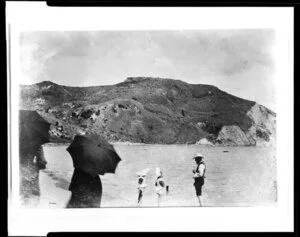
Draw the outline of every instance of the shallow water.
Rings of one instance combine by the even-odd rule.
[[[192,169],[196,167],[192,158],[193,154],[200,151],[205,157],[205,162],[207,166],[205,184],[203,188],[203,195],[205,206],[249,206],[272,205],[276,204],[276,153],[274,148],[251,147],[203,147],[196,145],[115,145],[116,150],[122,159],[118,166],[115,174],[107,174],[101,177],[103,188],[102,207],[137,207],[137,179],[136,172],[149,167],[150,171],[147,177],[147,186],[143,199],[143,207],[156,207],[157,203],[154,183],[155,179],[155,168],[160,167],[170,188],[169,196],[165,196],[161,204],[163,206],[198,206],[193,184]],[[48,168],[40,173],[41,198],[41,207],[64,207],[70,196],[68,189],[73,172],[72,160],[66,149],[68,145],[46,144],[44,148]]]

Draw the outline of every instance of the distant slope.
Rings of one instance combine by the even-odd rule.
[[[178,143],[194,143],[230,145],[257,145],[256,141],[263,145],[270,143],[270,138],[276,135],[270,124],[276,124],[276,114],[262,106],[258,105],[254,102],[242,99],[229,94],[211,85],[194,85],[178,80],[142,77],[127,78],[124,82],[110,86],[76,87],[63,86],[47,81],[28,86],[21,85],[20,107],[24,109],[35,109],[46,119],[53,124],[51,133],[53,138],[58,137],[69,140],[80,130],[101,133],[112,141],[124,141],[148,143],[163,143],[167,144]],[[263,121],[258,121],[261,116],[264,117]],[[263,132],[257,132],[258,127]],[[231,132],[236,129],[240,131]],[[230,132],[232,136],[227,136]]]

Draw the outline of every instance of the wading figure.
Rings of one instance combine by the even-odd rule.
[[[142,206],[142,201],[143,195],[147,186],[149,186],[146,183],[146,178],[148,171],[149,173],[149,168],[148,168],[146,169],[145,169],[141,171],[137,172],[138,180],[138,188],[137,186],[138,192],[138,200],[137,202],[139,206]]]
[[[196,196],[197,196],[199,202],[199,206],[204,206],[204,204],[202,196],[202,187],[204,184],[205,172],[206,168],[205,164],[202,159],[203,159],[203,155],[200,153],[198,153],[192,158],[196,160],[195,161],[197,165],[196,169],[193,170],[194,175],[193,176],[194,180],[194,184],[196,192]]]
[[[166,185],[166,183],[163,177],[163,174],[160,168],[156,168],[156,173],[157,177],[155,183],[155,188],[157,196],[157,203],[158,207],[160,206],[162,197],[166,194],[168,194],[169,190],[169,185]]]

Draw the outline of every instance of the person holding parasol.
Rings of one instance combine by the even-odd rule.
[[[72,194],[66,208],[98,208],[101,206],[102,190],[102,184],[99,175],[103,175],[106,173],[115,173],[116,168],[121,159],[112,145],[107,142],[104,138],[99,135],[93,134],[84,134],[80,135],[76,135],[73,141],[67,149],[67,150],[71,155],[74,167],[74,171],[69,188]]]

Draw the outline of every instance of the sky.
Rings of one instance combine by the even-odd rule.
[[[236,96],[254,101],[276,111],[276,101],[274,77],[275,73],[275,63],[273,55],[275,42],[275,31],[271,29],[249,29],[245,30],[200,30],[168,31],[52,31],[22,32],[20,36],[20,56],[22,71],[22,84],[31,84],[43,81],[49,80],[61,85],[78,86],[111,85],[124,81],[127,77],[144,76],[177,79],[193,84],[209,84]]]

